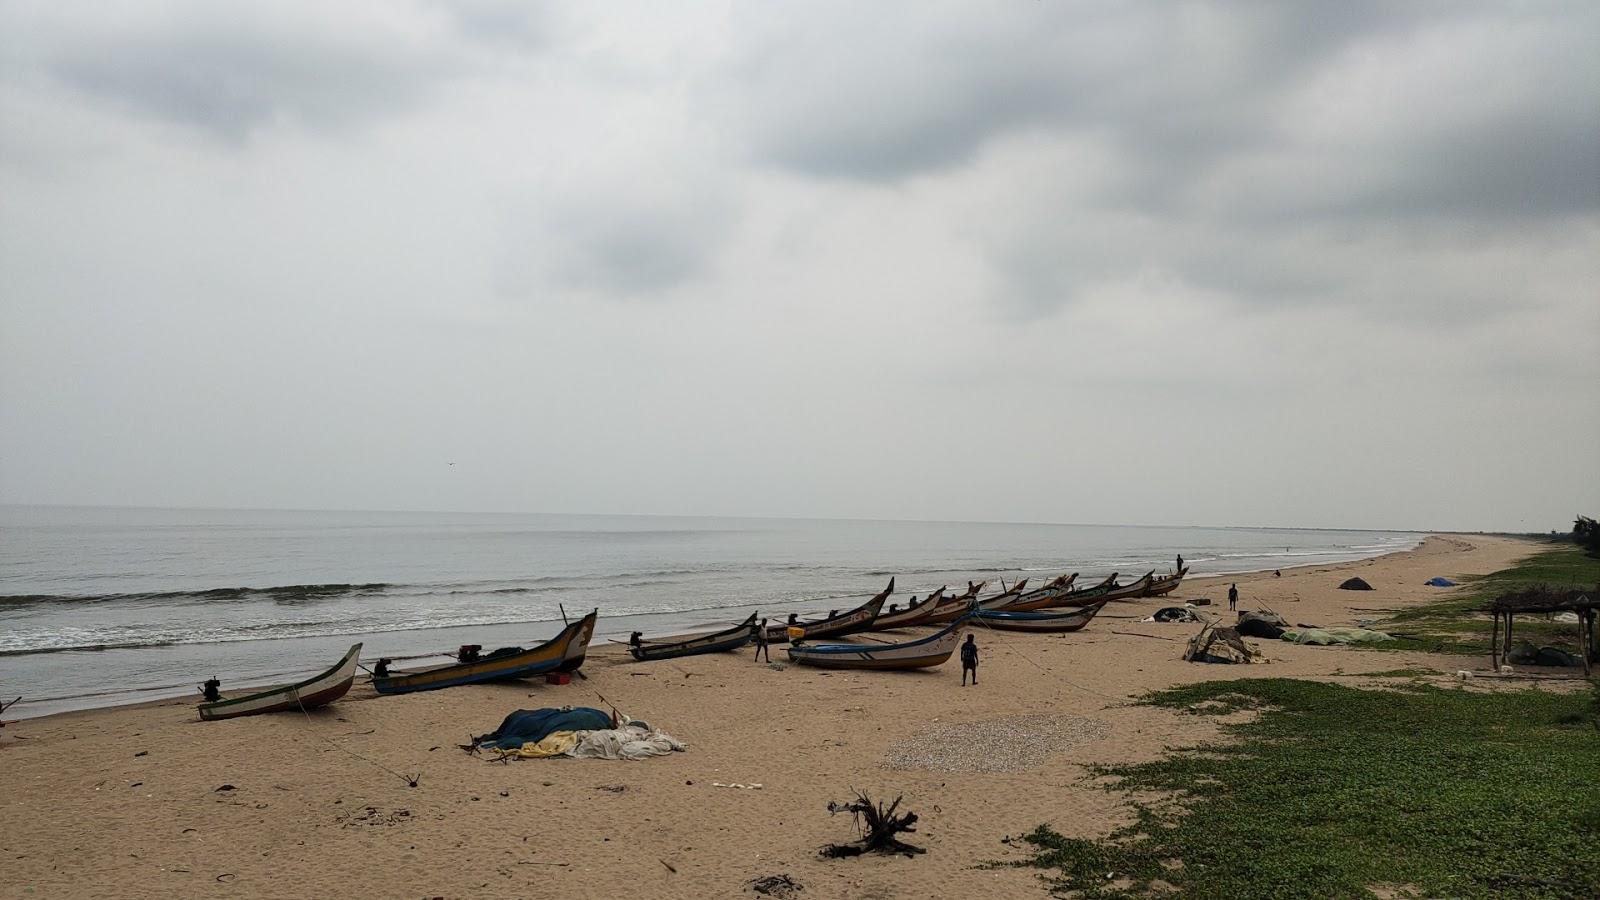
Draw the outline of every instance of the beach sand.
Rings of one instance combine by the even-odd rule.
[[[1487,659],[1364,651],[1257,641],[1272,663],[1251,667],[1187,664],[1178,657],[1197,625],[1138,622],[1153,609],[1205,595],[1226,612],[1227,579],[1191,579],[1171,597],[1112,604],[1082,633],[1050,636],[979,631],[981,685],[962,688],[958,662],[924,673],[834,672],[752,663],[749,652],[638,665],[610,646],[593,648],[582,679],[564,687],[532,682],[378,698],[364,685],[324,710],[201,723],[188,700],[62,714],[9,725],[0,733],[0,897],[244,897],[752,897],[747,881],[782,873],[803,885],[802,900],[955,896],[1042,897],[1047,893],[1035,870],[984,866],[1026,855],[1004,840],[1045,823],[1068,835],[1098,836],[1129,820],[1127,803],[1085,774],[1088,765],[1148,760],[1215,735],[1214,722],[1127,703],[1147,691],[1206,679],[1353,674],[1415,666],[1442,670],[1487,669]],[[1242,610],[1270,606],[1292,622],[1347,625],[1446,594],[1422,583],[1431,577],[1490,573],[1537,550],[1531,541],[1477,535],[1439,535],[1411,551],[1373,560],[1238,577]],[[492,762],[455,748],[517,708],[604,704],[597,695],[685,741],[689,751],[639,762],[562,759]],[[827,801],[851,799],[854,788],[888,801],[898,795],[921,818],[910,842],[928,848],[923,856],[820,860],[818,848],[855,837],[849,815],[828,815]],[[1038,740],[995,744],[976,756],[959,749],[993,723],[1012,730],[1055,729]],[[886,760],[941,754],[954,769],[977,762],[998,772],[887,767]],[[1336,584],[1356,573],[1375,586],[1372,592],[1338,592]],[[421,777],[416,788],[386,770]]]

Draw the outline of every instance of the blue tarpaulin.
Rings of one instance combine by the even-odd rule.
[[[1436,577],[1425,582],[1428,586],[1444,587],[1455,586],[1458,584],[1444,577]]]
[[[477,739],[478,746],[493,749],[517,749],[528,743],[535,743],[556,731],[588,731],[614,728],[614,724],[610,713],[595,708],[573,707],[564,709],[546,708],[534,710],[519,710],[507,716],[496,730]]]

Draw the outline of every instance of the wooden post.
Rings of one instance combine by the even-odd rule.
[[[1491,643],[1491,671],[1495,672],[1499,672],[1498,653],[1499,648],[1498,646],[1500,635],[1500,614],[1498,610],[1493,610],[1493,625]]]
[[[1511,610],[1507,610],[1506,615],[1506,626],[1502,656],[1509,664],[1509,655],[1512,645],[1512,631],[1514,618],[1514,614]]]

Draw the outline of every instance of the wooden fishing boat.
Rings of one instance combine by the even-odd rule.
[[[1173,575],[1153,580],[1143,596],[1148,597],[1164,596],[1177,588],[1187,573],[1189,567],[1184,567]]]
[[[1029,579],[1024,578],[1013,584],[1010,588],[978,602],[978,609],[994,609],[1003,607],[1013,602],[1025,593]]]
[[[1101,582],[1092,586],[1073,590],[1064,595],[1057,598],[1050,606],[1041,608],[1058,608],[1084,606],[1102,599],[1111,591],[1117,589],[1116,580],[1120,574],[1114,572]]]
[[[1071,593],[1071,587],[1078,573],[1056,577],[1041,588],[1020,594],[1002,606],[992,606],[985,609],[1012,611],[1027,611],[1051,607]]]
[[[944,598],[945,587],[941,587],[922,601],[909,606],[903,610],[892,609],[881,612],[871,625],[871,631],[878,631],[927,624],[927,620],[934,614],[941,604],[949,602],[950,598]]]
[[[629,652],[636,661],[662,660],[702,654],[736,650],[746,646],[755,640],[758,627],[756,613],[752,613],[745,621],[729,629],[673,642],[642,640],[636,644],[630,644]]]
[[[892,577],[888,587],[870,600],[855,609],[819,620],[801,621],[792,615],[788,622],[768,627],[767,638],[770,643],[784,643],[790,641],[789,628],[799,628],[803,630],[802,639],[811,639],[849,634],[870,629],[888,596],[893,593],[895,582]]]
[[[1145,596],[1154,578],[1154,570],[1132,583],[1111,589],[1101,598],[1108,600],[1119,600],[1139,598]]]
[[[834,669],[865,669],[902,670],[933,667],[944,663],[958,647],[962,629],[967,625],[967,617],[963,616],[939,631],[920,639],[898,643],[871,643],[853,642],[819,643],[802,642],[788,648],[789,660],[795,664]]]
[[[460,685],[521,678],[556,671],[572,672],[582,666],[588,644],[593,635],[597,614],[597,609],[578,621],[569,624],[554,638],[534,648],[498,655],[485,656],[471,661],[454,663],[401,672],[391,671],[381,677],[374,676],[372,684],[379,694],[396,694],[445,688]]]
[[[199,704],[198,710],[201,720],[217,720],[279,711],[309,709],[332,703],[345,695],[354,682],[362,644],[358,643],[351,647],[340,661],[326,671],[298,683],[263,690],[240,697]]]
[[[986,626],[1000,630],[1051,633],[1071,632],[1079,630],[1086,626],[1108,601],[1101,600],[1086,606],[1065,611],[995,611],[979,610],[976,615],[976,621],[980,627]]]

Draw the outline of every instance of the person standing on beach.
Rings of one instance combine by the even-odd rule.
[[[968,674],[970,671],[972,684],[977,685],[978,648],[975,643],[975,636],[969,633],[965,643],[961,646],[960,655],[962,667],[963,686],[966,686]]]
[[[1175,572],[1181,572],[1184,567],[1184,561],[1181,553],[1177,554]]]
[[[764,654],[767,662],[771,663],[770,656],[767,619],[763,618],[755,633],[755,641],[757,649],[755,655],[755,661],[760,662]]]
[[[1228,594],[1229,605],[1230,611],[1235,610],[1239,595],[1236,583],[1231,585]]]

